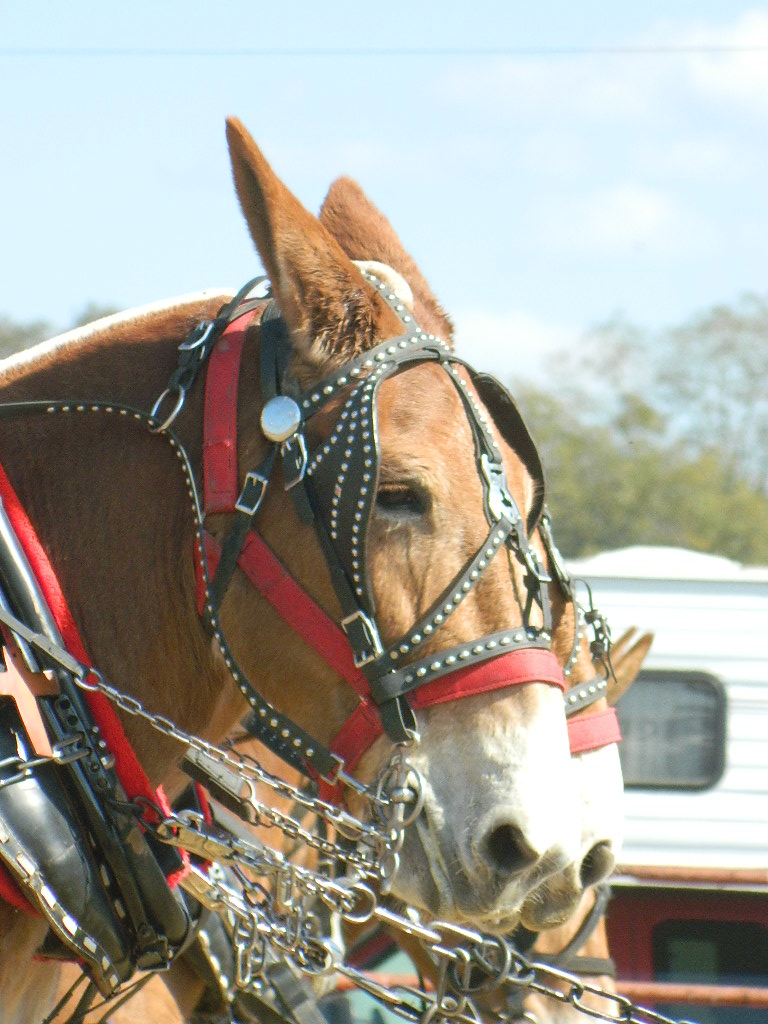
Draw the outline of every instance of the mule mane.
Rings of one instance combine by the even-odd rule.
[[[347,177],[340,177],[333,182],[321,207],[319,220],[340,245],[348,257],[357,261],[376,260],[393,268],[406,280],[414,295],[414,315],[423,329],[440,337],[448,344],[453,340],[453,324],[433,293],[413,259],[404,249],[389,221],[373,204],[355,181]]]
[[[234,290],[221,288],[204,290],[158,301],[104,317],[66,332],[14,353],[0,361],[0,383],[4,385],[87,350],[95,350],[106,344],[113,344],[117,336],[124,342],[137,341],[176,334],[180,325],[189,321],[195,322],[204,316],[211,305],[222,304],[232,297]]]

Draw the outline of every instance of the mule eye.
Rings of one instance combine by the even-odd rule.
[[[427,511],[428,503],[422,493],[411,485],[399,483],[380,484],[376,497],[376,510],[391,516],[421,516]]]

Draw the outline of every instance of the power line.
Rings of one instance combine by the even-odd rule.
[[[742,45],[691,44],[684,45],[495,47],[395,47],[303,48],[297,47],[189,48],[95,47],[0,47],[0,58],[50,59],[57,58],[140,58],[144,59],[167,58],[335,58],[445,58],[504,57],[519,58],[534,57],[557,58],[591,56],[653,56],[751,54],[768,53],[768,44]]]

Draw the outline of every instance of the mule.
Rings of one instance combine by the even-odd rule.
[[[588,990],[580,997],[581,1004],[605,1015],[619,1012],[609,995],[616,992],[614,969],[609,950],[604,917],[609,895],[605,883],[621,851],[623,817],[618,806],[622,783],[616,743],[609,743],[572,755],[572,766],[582,798],[582,858],[578,875],[570,868],[559,881],[562,888],[579,890],[578,902],[567,921],[528,935],[520,928],[512,937],[513,945],[519,946],[530,961],[547,964],[601,991],[599,995]],[[537,980],[562,995],[562,999],[515,986],[492,990],[477,997],[477,1009],[491,1020],[499,1016],[515,1024],[577,1024],[585,1018],[583,1011],[569,1001],[570,983],[556,973],[550,975],[545,970]],[[630,629],[611,645],[611,677],[604,695],[581,714],[600,715],[617,702],[635,680],[653,642],[653,635]],[[572,601],[560,602],[555,638],[564,667],[572,662],[568,675],[575,691],[585,682],[596,679],[585,636],[579,636]],[[393,935],[394,940],[408,952],[422,976],[434,979],[434,964],[420,944],[407,936]],[[569,636],[577,642],[569,647]]]
[[[616,992],[603,917],[606,902],[603,892],[595,908],[595,890],[609,874],[620,851],[622,818],[616,790],[621,788],[621,774],[614,742],[572,754],[571,763],[581,795],[582,859],[575,872],[567,871],[560,884],[579,888],[579,904],[566,922],[538,933],[530,951],[523,935],[515,935],[515,943],[524,942],[527,957],[538,962],[549,962],[609,994]],[[125,1007],[110,1014],[110,1020],[117,1024],[150,1018],[166,1024],[182,1024],[194,1014],[196,1020],[206,1019],[199,1009],[205,990],[201,977],[178,963],[164,979],[168,989],[158,979],[131,999]],[[562,601],[563,591],[552,599],[556,620],[554,643],[574,690],[596,679],[587,641],[576,620],[572,600]],[[649,633],[636,638],[632,629],[611,644],[611,679],[605,695],[581,715],[602,715],[608,703],[614,704],[635,679],[654,639]],[[511,1020],[524,1013],[541,1024],[574,1024],[582,1018],[581,1012],[570,1004],[534,993],[508,989],[503,1010]],[[403,933],[393,930],[390,937],[409,953],[423,975],[430,976],[433,966],[421,946]],[[240,734],[238,739],[269,771],[280,771],[279,763],[269,751]],[[588,993],[583,997],[585,1004],[603,1012],[609,1009],[605,997]],[[565,984],[555,976],[544,976],[543,981],[567,995]],[[502,992],[491,993],[489,1009],[499,1010],[496,1000],[503,998]],[[76,976],[68,970],[62,993]],[[207,996],[216,1003],[215,992]],[[261,836],[268,840],[268,831]]]
[[[377,779],[395,743],[420,737],[410,758],[424,780],[425,804],[417,827],[408,830],[393,893],[427,912],[506,933],[522,919],[533,925],[550,917],[546,882],[580,857],[580,828],[558,677],[545,655],[540,580],[524,539],[541,512],[541,477],[534,448],[509,400],[458,364],[435,336],[445,320],[414,274],[414,315],[406,314],[387,282],[360,271],[326,227],[306,211],[276,176],[243,127],[233,119],[227,132],[237,193],[279,309],[288,368],[272,374],[273,384],[288,376],[305,405],[290,432],[263,422],[264,328],[254,324],[246,332],[237,402],[239,486],[254,484],[244,467],[261,467],[279,452],[286,487],[271,485],[258,505],[257,530],[327,618],[343,623],[358,669],[375,665],[368,681],[387,722],[354,769],[363,784]],[[0,461],[55,572],[88,659],[116,691],[133,697],[120,705],[120,724],[146,777],[173,796],[184,782],[177,767],[183,746],[167,723],[205,739],[220,740],[243,715],[243,697],[281,728],[309,764],[329,748],[361,701],[358,693],[290,628],[241,570],[215,596],[204,573],[203,606],[209,608],[206,631],[199,616],[196,571],[206,561],[189,487],[203,472],[203,388],[178,386],[178,348],[187,339],[186,353],[201,342],[196,324],[214,324],[227,295],[208,295],[113,319],[10,360],[3,366]],[[0,908],[0,999],[7,1024],[32,1021],[50,1006],[56,981],[53,964],[31,962],[46,926],[14,908]],[[370,412],[372,437],[350,457],[360,490],[347,502],[341,458],[333,462],[343,412],[351,403],[361,422]],[[536,654],[514,678],[507,655],[491,662],[492,685],[469,670],[475,690],[456,690],[453,664],[466,653],[471,669],[500,653],[505,643]],[[368,250],[397,271],[413,265],[394,238],[386,231]],[[226,541],[237,515],[221,508],[205,517],[212,541]],[[295,514],[307,476],[316,482],[313,513],[322,530]],[[299,425],[310,451],[297,488],[294,474]],[[339,781],[338,760],[327,754],[328,775]],[[192,466],[189,478],[178,470],[182,450]],[[412,678],[423,671],[431,683],[418,691]],[[355,388],[345,370],[351,366],[364,384]],[[405,364],[396,350],[401,341],[411,347]],[[334,493],[345,510],[336,518]]]
[[[617,745],[610,744],[574,755],[572,761],[582,799],[582,849],[586,852],[580,866],[580,880],[583,890],[579,904],[567,922],[539,933],[528,958],[548,961],[608,994],[617,991],[604,920],[605,898],[596,896],[597,889],[611,873],[620,854],[623,835],[621,806],[623,787]],[[629,629],[611,645],[610,657],[612,676],[605,697],[592,706],[591,714],[601,714],[607,705],[615,705],[636,678],[653,642],[653,634],[636,635],[636,629]],[[584,1019],[584,1013],[574,1005],[535,993],[523,994],[521,1010],[529,1015],[523,1019],[540,1024],[577,1024]],[[586,992],[582,999],[583,1004],[601,1013],[615,1013],[619,1008],[604,997]],[[578,686],[579,680],[588,677],[586,650],[582,647],[574,682]],[[546,982],[567,996],[567,985],[556,978],[544,978]],[[595,909],[596,899],[601,904]]]

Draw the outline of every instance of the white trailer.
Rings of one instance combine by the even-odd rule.
[[[768,568],[747,568],[725,558],[669,547],[632,547],[569,563],[571,573],[590,582],[598,609],[608,618],[614,637],[631,625],[656,634],[643,675],[668,676],[669,686],[658,686],[656,716],[639,723],[627,722],[631,750],[627,750],[626,835],[622,861],[632,864],[768,869]],[[718,682],[722,688],[724,743],[722,771],[706,759],[717,760],[717,699],[706,700],[706,681],[711,679],[713,698]],[[665,786],[664,765],[675,758],[688,766],[688,777],[678,789],[673,771]],[[699,700],[677,695],[674,683],[702,680]],[[633,777],[643,778],[641,758],[645,758],[648,776],[657,780],[653,787],[631,786]]]
[[[589,581],[597,608],[608,618],[614,638],[633,625],[656,636],[640,677],[619,704],[626,789],[626,834],[607,922],[611,951],[617,964],[621,991],[654,1003],[663,1012],[713,1024],[768,1022],[768,567],[745,567],[724,558],[669,547],[632,547],[568,563],[571,574]]]

